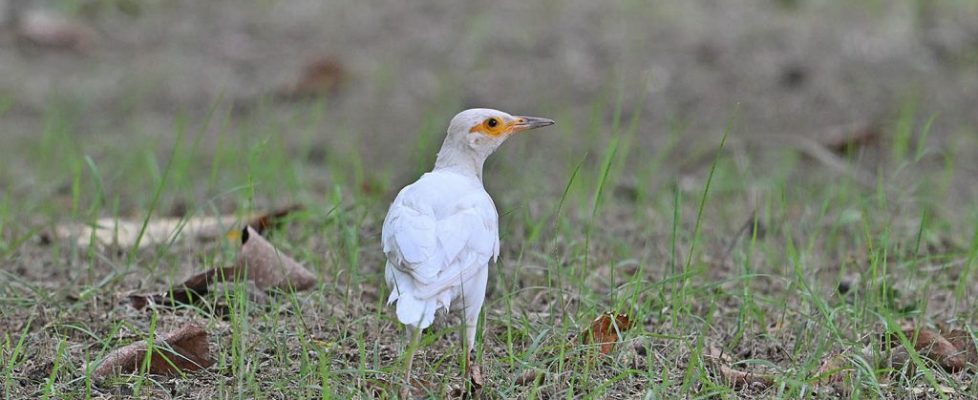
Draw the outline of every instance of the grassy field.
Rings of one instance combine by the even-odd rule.
[[[950,372],[928,357],[904,328],[962,328],[975,340],[978,272],[978,131],[966,109],[974,66],[962,60],[939,86],[965,97],[941,98],[932,87],[899,87],[872,126],[874,141],[844,140],[838,152],[818,134],[834,126],[765,121],[759,100],[730,101],[706,113],[664,115],[655,106],[670,99],[610,78],[585,98],[549,95],[508,108],[504,96],[480,92],[474,105],[465,93],[439,88],[423,105],[389,111],[411,115],[402,121],[382,112],[394,99],[370,91],[396,86],[387,74],[360,76],[368,88],[351,102],[331,98],[295,103],[262,102],[240,114],[224,96],[153,115],[138,112],[156,104],[139,93],[110,107],[78,95],[50,96],[35,104],[0,91],[0,137],[0,393],[2,398],[371,398],[397,395],[403,332],[387,303],[379,229],[395,192],[430,168],[450,116],[465,107],[477,105],[554,118],[557,126],[511,139],[486,165],[485,182],[499,209],[502,255],[492,271],[478,349],[488,384],[482,395],[489,398],[976,398],[975,368]],[[114,217],[150,222],[163,217],[241,216],[292,204],[305,206],[266,234],[273,244],[312,270],[320,282],[310,291],[272,293],[267,304],[250,301],[242,284],[209,296],[197,305],[135,310],[129,294],[171,290],[192,274],[232,263],[239,247],[233,236],[209,241],[177,239],[140,248],[90,245],[55,235],[57,226]],[[179,328],[190,321],[205,327],[215,364],[202,372],[168,377],[140,372],[99,381],[92,378],[95,364],[115,348]],[[430,398],[457,397],[465,391],[458,316],[427,331],[413,368]],[[632,324],[614,350],[602,357],[579,337],[595,318],[608,311],[627,313]],[[762,376],[743,386],[724,376],[725,367]]]
[[[918,145],[896,143],[878,149],[885,165],[872,188],[833,174],[790,150],[777,154],[775,167],[759,170],[742,151],[730,146],[681,179],[663,175],[663,165],[678,162],[667,146],[648,155],[629,145],[637,133],[631,120],[582,132],[599,142],[603,132],[612,132],[601,152],[548,154],[516,143],[501,149],[523,159],[517,166],[491,162],[486,173],[500,210],[504,253],[496,267],[483,322],[483,360],[493,397],[667,397],[717,394],[797,397],[815,391],[821,361],[838,352],[855,371],[843,387],[855,396],[905,396],[917,387],[950,387],[962,395],[978,393],[969,373],[950,374],[926,365],[888,370],[879,351],[882,335],[908,320],[969,326],[975,323],[974,263],[978,248],[974,203],[949,214],[944,205],[962,193],[952,184],[960,161]],[[33,191],[24,200],[5,195],[2,202],[3,249],[3,388],[6,397],[132,395],[300,398],[331,394],[342,398],[370,392],[397,375],[400,328],[386,308],[378,230],[396,186],[356,156],[325,162],[335,184],[317,189],[306,154],[290,152],[283,136],[244,124],[233,131],[221,127],[213,153],[199,147],[202,127],[174,127],[178,144],[161,154],[154,142],[119,152],[119,157],[95,162],[65,129],[48,129],[26,150],[36,157],[42,178],[64,183],[53,192]],[[43,244],[36,236],[58,223],[116,215],[149,218],[171,215],[192,216],[259,210],[294,201],[307,206],[271,235],[272,242],[313,270],[323,281],[311,292],[276,294],[266,308],[240,300],[225,317],[215,317],[208,305],[150,312],[132,310],[124,295],[167,288],[195,272],[229,263],[237,247],[229,239],[207,244],[181,240],[141,250],[108,251],[57,239]],[[103,386],[93,386],[87,365],[121,344],[177,327],[190,319],[206,326],[218,365],[188,378],[162,378],[140,374]],[[457,330],[446,326],[427,333],[416,371],[436,385],[435,394],[460,388],[461,354]],[[589,348],[572,339],[608,309],[630,314],[634,327],[607,360],[586,356]],[[755,393],[729,387],[713,371],[706,353],[711,346],[776,377],[776,385]],[[552,157],[564,159],[567,167],[542,184],[538,164]],[[531,370],[540,371],[539,380],[518,386],[516,379]],[[922,163],[942,166],[917,182]],[[623,183],[620,178],[629,167],[642,184]],[[738,129],[734,116],[727,136],[735,136]],[[571,135],[571,129],[560,127],[551,135]],[[681,127],[669,134],[682,137]]]

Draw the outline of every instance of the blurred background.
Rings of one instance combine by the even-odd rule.
[[[215,161],[223,147],[235,147],[232,156],[268,146],[296,165],[284,181],[320,194],[338,182],[376,185],[388,190],[429,167],[451,116],[467,107],[491,107],[517,114],[548,116],[559,121],[556,131],[535,133],[511,142],[492,163],[504,178],[520,182],[526,167],[551,173],[531,176],[534,181],[566,173],[583,159],[596,161],[611,139],[627,134],[629,151],[622,177],[640,188],[649,177],[636,173],[644,155],[667,151],[665,175],[679,174],[702,156],[708,162],[728,125],[733,148],[747,149],[754,164],[762,165],[770,149],[802,147],[808,138],[831,148],[919,136],[927,124],[927,145],[934,149],[957,148],[959,161],[975,155],[978,106],[978,2],[967,0],[866,0],[842,2],[813,0],[645,1],[498,1],[460,4],[446,0],[409,2],[221,0],[199,1],[71,0],[2,0],[0,42],[0,188],[20,200],[66,191],[74,170],[99,169],[101,190],[111,193],[160,172],[174,153],[208,168],[197,181],[212,179],[207,189],[186,182],[192,198],[174,199],[163,193],[164,203],[205,201],[235,185],[209,169],[234,168],[235,162]],[[153,186],[148,183],[145,192],[105,198],[122,212],[144,206]],[[957,162],[958,167],[978,173],[977,163]],[[275,198],[275,193],[259,190],[250,195]]]

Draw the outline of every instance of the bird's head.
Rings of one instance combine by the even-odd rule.
[[[523,131],[552,125],[556,123],[551,119],[525,116],[514,116],[498,110],[477,108],[463,111],[453,118],[448,129],[448,137],[446,141],[450,140],[458,144],[462,144],[479,154],[486,156],[490,154],[509,137],[514,134]]]

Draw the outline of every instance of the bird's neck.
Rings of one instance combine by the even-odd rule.
[[[471,151],[467,151],[450,147],[443,147],[437,156],[434,168],[435,171],[451,171],[464,175],[475,176],[481,183],[482,179],[482,173],[483,167],[486,157]]]

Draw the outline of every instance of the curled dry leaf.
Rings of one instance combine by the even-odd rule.
[[[228,215],[209,217],[177,218],[158,218],[147,221],[143,230],[144,221],[109,218],[100,218],[92,224],[79,224],[75,223],[58,225],[54,231],[54,235],[59,238],[73,240],[81,247],[88,247],[93,241],[100,246],[117,246],[121,248],[132,248],[138,243],[140,249],[189,237],[204,242],[215,240],[224,236],[242,221],[248,226],[253,226],[260,232],[278,225],[288,215],[303,208],[300,204],[286,207],[267,212],[248,215],[243,218],[235,215]]]
[[[703,355],[713,365],[715,365],[723,380],[728,384],[734,387],[748,387],[754,389],[762,389],[771,386],[774,382],[774,378],[769,374],[746,372],[734,369],[726,365],[732,359],[720,348],[711,342],[706,348]]]
[[[965,355],[961,352],[947,339],[939,333],[929,328],[923,327],[918,330],[911,326],[904,326],[902,329],[903,334],[913,343],[914,348],[920,355],[938,363],[944,368],[950,371],[958,371],[964,369],[967,363]],[[900,346],[899,338],[895,335],[886,335],[884,343],[891,347],[895,347]]]
[[[722,364],[720,364],[719,369],[722,376],[726,383],[734,387],[747,387],[753,389],[761,389],[769,387],[774,384],[774,379],[772,375],[768,374],[740,371]]]
[[[276,229],[280,227],[287,216],[293,213],[304,210],[304,206],[300,204],[291,205],[263,213],[255,214],[251,216],[246,225],[254,228],[259,233],[264,233],[271,229]]]
[[[953,371],[958,371],[964,369],[966,365],[964,358],[955,346],[939,333],[927,328],[923,328],[919,331],[914,347],[923,356],[936,361],[944,368]],[[904,331],[908,338],[913,338],[913,329]]]
[[[864,147],[874,146],[878,144],[882,135],[881,130],[875,124],[869,123],[855,123],[852,124],[836,126],[828,128],[821,136],[819,142],[832,151],[838,154],[843,154]]]
[[[936,389],[929,385],[919,385],[912,388],[910,392],[913,394],[914,398],[933,398],[934,395],[940,393],[940,398],[949,398],[946,396],[953,396],[957,394],[957,391],[953,388],[943,385],[939,385]]]
[[[191,372],[206,368],[213,364],[209,352],[208,337],[203,328],[191,322],[178,330],[163,335],[154,342],[153,353],[150,358],[148,373],[162,375],[173,375],[183,372]],[[132,373],[138,371],[145,359],[149,347],[146,341],[139,341],[111,352],[99,365],[95,370],[93,377],[97,379],[101,379],[115,373]]]
[[[286,290],[292,289],[301,291],[311,288],[316,282],[315,276],[292,258],[280,252],[266,240],[253,228],[249,226],[242,231],[242,249],[235,264],[230,271],[224,270],[224,277],[232,276],[236,281],[242,277],[254,282],[259,289],[266,290],[274,288]]]
[[[949,330],[942,330],[943,335],[958,351],[960,356],[964,359],[965,363],[970,365],[973,368],[978,365],[978,347],[976,347],[975,340],[967,330],[963,329],[951,329]]]
[[[210,284],[217,269],[212,269],[205,272],[197,274],[186,280],[181,287],[175,287],[170,291],[154,294],[134,294],[129,296],[130,301],[134,308],[138,310],[142,309],[151,303],[162,306],[171,307],[183,304],[193,304],[195,300],[200,298],[208,293]]]
[[[465,375],[469,377],[469,388],[472,393],[479,393],[485,385],[485,379],[481,369],[480,365],[472,363],[467,366],[467,369]]]
[[[257,305],[268,305],[271,301],[269,296],[266,292],[259,289],[255,283],[250,281],[240,282],[218,281],[206,290],[214,293],[219,298],[217,302],[223,304],[224,300],[223,297],[225,293],[230,297],[237,296],[239,293],[245,295],[248,301]],[[228,307],[228,304],[223,305]]]
[[[542,370],[531,368],[526,370],[516,379],[514,383],[519,386],[533,386],[537,384],[546,375]]]
[[[294,290],[301,291],[311,288],[317,281],[315,276],[292,258],[280,252],[266,240],[252,227],[248,226],[241,231],[242,246],[236,262],[232,267],[215,268],[193,276],[184,282],[183,286],[172,291],[151,295],[132,295],[129,299],[136,309],[141,309],[151,302],[159,305],[170,306],[193,303],[194,299],[206,295],[214,282],[246,280],[252,282],[259,291],[266,291],[270,289]],[[264,299],[249,292],[249,296],[260,300]]]
[[[297,80],[278,90],[277,97],[284,100],[293,100],[320,96],[335,93],[338,89],[344,77],[344,68],[337,58],[330,56],[319,56],[309,60],[303,68],[301,74]]]
[[[72,20],[65,16],[44,10],[29,10],[18,16],[19,22],[15,29],[16,36],[22,41],[36,46],[57,49],[65,49],[79,52],[83,52],[89,49],[95,41],[96,33],[94,29],[80,22]]]
[[[606,312],[595,319],[590,326],[582,335],[584,344],[600,344],[600,354],[606,355],[610,353],[614,350],[615,345],[621,338],[620,334],[631,328],[631,322],[627,314],[620,314],[612,312]]]

